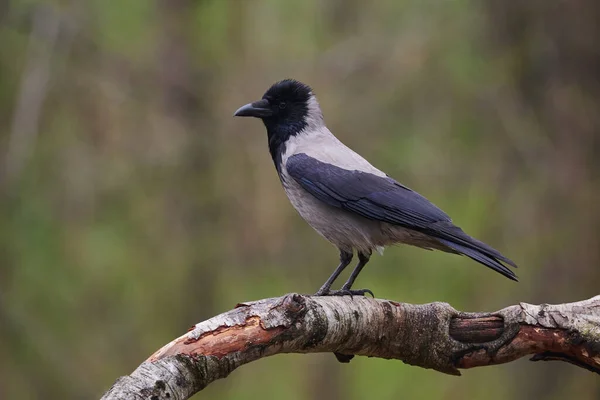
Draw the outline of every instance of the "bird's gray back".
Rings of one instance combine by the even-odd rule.
[[[388,224],[384,222],[371,220],[354,213],[329,205],[321,201],[308,192],[294,179],[289,176],[286,166],[287,160],[295,154],[305,154],[320,161],[338,166],[345,169],[365,172],[382,177],[387,175],[373,166],[365,159],[339,141],[325,126],[310,130],[289,139],[282,157],[282,165],[280,176],[284,189],[291,203],[301,216],[320,234],[339,248],[348,251],[355,249],[366,252],[391,244],[401,242],[427,248],[438,247],[427,236],[401,227]]]
[[[313,129],[308,129],[290,138],[286,143],[286,147],[282,157],[282,164],[285,165],[289,157],[294,155],[303,153],[317,160],[349,170],[356,170],[370,173],[379,176],[386,176],[386,174],[373,166],[368,161],[341,142],[324,126]]]

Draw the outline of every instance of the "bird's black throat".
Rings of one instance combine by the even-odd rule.
[[[279,174],[281,171],[282,157],[286,149],[286,144],[289,139],[302,131],[306,128],[307,124],[305,120],[302,118],[292,122],[288,121],[282,123],[279,121],[274,121],[267,119],[263,119],[263,121],[267,130],[269,151]]]

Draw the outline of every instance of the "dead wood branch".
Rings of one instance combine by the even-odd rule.
[[[466,313],[457,311],[445,303],[415,305],[362,297],[317,297],[289,294],[282,297],[238,304],[235,309],[197,324],[188,332],[160,349],[128,376],[121,377],[102,399],[186,399],[217,379],[224,378],[237,367],[261,358],[281,353],[302,353],[335,352],[339,359],[348,360],[357,355],[401,360],[406,363],[454,375],[460,375],[459,369],[504,363],[533,354],[532,360],[562,360],[600,374],[600,296],[574,303],[555,305],[533,305],[522,303],[491,313]]]

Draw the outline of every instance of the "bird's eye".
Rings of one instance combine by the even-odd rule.
[[[279,103],[279,108],[281,109],[285,109],[287,105],[286,102],[283,101]]]

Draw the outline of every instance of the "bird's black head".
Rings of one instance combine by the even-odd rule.
[[[233,116],[260,118],[266,126],[269,143],[269,148],[276,165],[279,169],[278,161],[285,148],[285,142],[292,136],[296,135],[307,127],[311,121],[322,120],[321,112],[309,86],[293,79],[286,79],[274,84],[266,91],[261,100],[244,105],[235,112]]]

